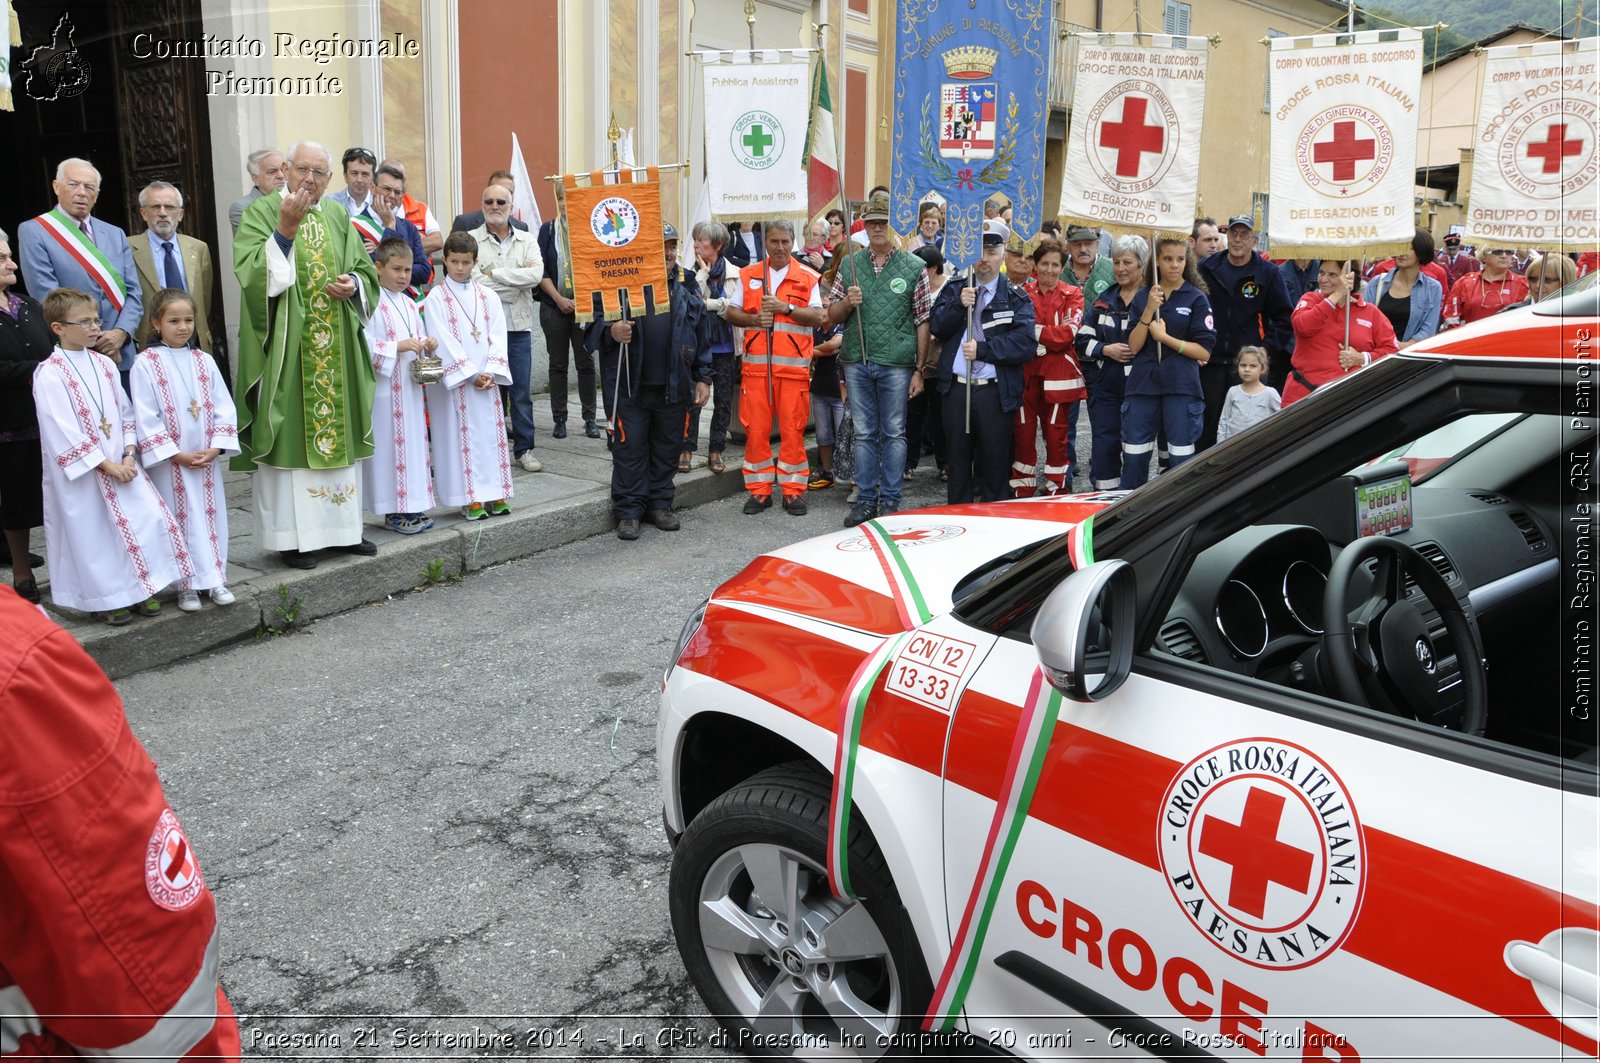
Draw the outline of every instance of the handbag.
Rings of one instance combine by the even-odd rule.
[[[437,353],[431,352],[418,353],[410,368],[411,376],[414,382],[420,385],[436,383],[442,380],[445,374],[444,365],[441,357]]]

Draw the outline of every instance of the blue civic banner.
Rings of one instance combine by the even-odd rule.
[[[975,5],[966,0],[899,0],[896,11],[895,126],[891,165],[891,204],[893,229],[906,234],[916,229],[918,204],[932,191],[946,200],[944,254],[956,267],[967,267],[979,257],[984,201],[1002,193],[1013,207],[1012,228],[1022,235],[1033,235],[1043,219],[1042,188],[1048,108],[1046,98],[1052,4],[1046,0],[1006,0]]]

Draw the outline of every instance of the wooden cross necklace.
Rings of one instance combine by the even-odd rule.
[[[106,415],[105,408],[102,398],[100,375],[96,372],[96,387],[91,397],[100,416],[98,427],[103,437],[109,439],[112,425]],[[82,384],[85,391],[89,391],[86,378],[63,348],[64,359]]]
[[[445,287],[447,295],[456,306],[460,308],[463,314],[468,317],[471,328],[471,336],[475,341],[480,339],[480,333],[476,321],[475,315],[468,313],[465,306],[455,297],[451,287],[451,281],[447,279]]]

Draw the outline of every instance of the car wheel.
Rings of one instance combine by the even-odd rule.
[[[733,1036],[728,1047],[744,1053],[807,1059],[873,1059],[895,1054],[902,1037],[913,1042],[932,991],[909,921],[882,856],[863,824],[853,827],[850,848],[852,882],[864,901],[839,900],[830,893],[824,861],[830,793],[826,777],[806,763],[793,763],[763,771],[718,797],[691,822],[674,853],[670,884],[670,909],[675,936],[688,972],[710,1011]]]

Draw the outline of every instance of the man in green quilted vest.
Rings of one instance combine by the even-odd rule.
[[[922,259],[895,247],[889,232],[889,196],[880,192],[868,198],[861,215],[870,242],[841,261],[830,295],[829,323],[846,322],[843,345],[838,359],[844,375],[855,436],[855,468],[859,499],[844,522],[847,528],[898,511],[906,461],[906,423],[908,399],[921,393],[928,345],[928,319],[933,299]]]

